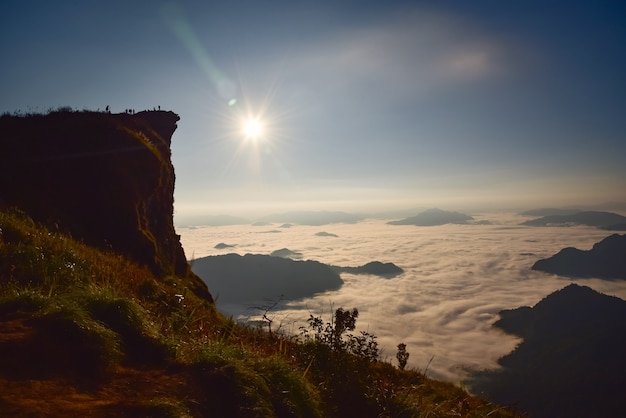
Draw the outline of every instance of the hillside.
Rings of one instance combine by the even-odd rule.
[[[610,417],[621,416],[626,406],[626,400],[623,395],[623,384],[626,361],[623,348],[626,343],[626,300],[598,293],[587,287],[572,284],[549,295],[534,306],[501,311],[501,319],[494,324],[506,332],[522,337],[523,341],[514,351],[498,360],[503,369],[476,373],[469,384],[472,389],[496,402],[514,403],[534,417]]]
[[[141,112],[135,115],[86,112],[56,112],[46,115],[0,118],[1,202],[0,221],[0,416],[197,417],[483,416],[510,417],[512,412],[473,396],[451,384],[432,380],[415,370],[402,370],[381,359],[374,334],[354,332],[359,311],[338,309],[332,319],[311,316],[308,328],[299,335],[285,335],[263,328],[240,325],[218,313],[208,288],[191,272],[171,222],[174,176],[169,157],[169,142],[178,117],[170,112]]]

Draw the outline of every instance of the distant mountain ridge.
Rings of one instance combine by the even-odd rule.
[[[593,245],[591,250],[585,251],[570,247],[562,249],[560,252],[546,259],[538,260],[532,267],[533,270],[537,270],[569,277],[595,277],[607,279],[626,279],[626,235],[614,234]]]
[[[415,216],[396,221],[391,221],[387,224],[394,225],[404,225],[427,226],[434,226],[448,224],[464,224],[468,221],[475,219],[468,215],[461,213],[442,210],[437,208],[432,209],[429,209]]]
[[[375,275],[387,278],[391,278],[403,273],[404,270],[391,262],[384,263],[377,261],[373,261],[361,266],[355,267],[348,267],[330,266],[336,271],[340,273],[363,274],[368,274]]]
[[[615,213],[598,211],[584,211],[572,214],[562,215],[551,215],[536,219],[523,222],[522,225],[531,226],[556,226],[583,225],[592,226],[608,230],[626,230],[626,217]]]
[[[244,218],[230,215],[197,215],[193,216],[187,216],[175,219],[176,225],[181,227],[198,226],[220,226],[239,225],[250,224],[249,220]]]
[[[278,223],[288,223],[313,226],[319,226],[336,223],[343,223],[354,224],[364,219],[364,216],[337,211],[293,211],[283,213],[273,214],[260,218],[257,222]]]
[[[524,211],[520,213],[520,215],[527,216],[539,216],[541,217],[546,216],[550,216],[559,215],[557,216],[566,215],[571,215],[582,211],[575,209],[570,209],[548,208],[540,208],[538,209],[533,209]]]
[[[626,301],[599,293],[588,287],[572,284],[549,295],[534,306],[500,311],[501,318],[493,325],[523,338],[523,342],[511,353],[498,360],[503,369],[474,373],[468,383],[473,392],[501,404],[514,404],[534,417],[603,417],[622,416],[626,406],[626,399],[623,395],[626,360],[623,349],[626,345]]]

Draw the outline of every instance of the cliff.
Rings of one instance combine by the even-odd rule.
[[[161,111],[115,114],[95,112],[60,111],[44,115],[12,116],[3,115],[0,119],[0,208],[18,208],[53,230],[67,233],[89,245],[114,251],[150,268],[155,275],[162,278],[168,276],[191,277],[190,287],[196,294],[212,299],[204,283],[191,273],[182,247],[173,225],[173,198],[175,175],[171,160],[170,144],[179,116],[172,112]]]

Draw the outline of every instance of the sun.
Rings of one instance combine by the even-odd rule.
[[[263,137],[265,129],[264,130],[264,125],[259,118],[249,117],[243,120],[241,127],[242,132],[245,138],[250,140],[257,141]]]

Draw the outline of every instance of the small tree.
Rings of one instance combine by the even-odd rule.
[[[344,348],[344,344],[342,338],[343,334],[347,331],[353,331],[356,326],[356,322],[359,312],[355,307],[352,311],[344,309],[340,307],[335,312],[334,328],[332,332],[332,345],[333,349],[338,350]]]
[[[396,357],[397,359],[399,364],[399,368],[402,370],[406,369],[405,368],[410,354],[406,351],[406,344],[402,343],[401,343],[397,345],[398,351]]]
[[[271,312],[283,301],[284,295],[281,294],[277,300],[272,301],[268,299],[268,304],[260,306],[255,306],[251,308],[262,312],[262,320],[268,327],[269,335],[273,337],[272,326],[274,320],[274,316]]]

